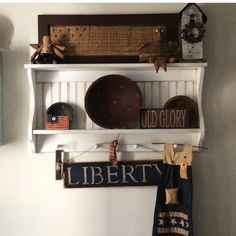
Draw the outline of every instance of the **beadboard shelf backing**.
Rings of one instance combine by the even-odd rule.
[[[83,151],[98,143],[109,142],[116,137],[117,133],[121,135],[121,141],[126,145],[122,145],[119,150],[124,151],[149,151],[147,149],[135,146],[135,144],[144,144],[149,147],[152,147],[151,142],[183,143],[195,145],[200,145],[204,137],[204,124],[201,101],[204,69],[207,65],[206,63],[180,63],[168,64],[167,72],[160,70],[157,75],[152,64],[130,64],[80,64],[26,65],[30,87],[30,103],[29,136],[33,152],[54,152],[58,144],[62,145],[69,151]],[[196,129],[140,129],[139,122],[139,117],[126,129],[120,129],[110,130],[104,129],[93,123],[86,113],[84,107],[84,98],[87,90],[94,80],[109,74],[120,74],[128,77],[136,82],[142,92],[143,98],[143,108],[162,108],[168,99],[177,95],[185,95],[195,100],[198,105],[199,111],[199,127]],[[74,110],[74,116],[71,130],[44,130],[47,107],[56,102],[65,102],[70,104]],[[105,149],[100,146],[91,150],[98,151],[104,151]]]

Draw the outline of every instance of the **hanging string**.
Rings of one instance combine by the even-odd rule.
[[[142,144],[138,144],[138,146],[140,146],[153,151],[154,152],[156,152],[164,156],[164,153],[162,151],[151,148],[146,146]]]
[[[74,160],[76,158],[80,157],[87,153],[91,150],[99,146],[107,144],[110,144],[110,142],[104,142],[102,143],[98,143],[91,146],[87,149],[83,151],[77,155],[69,159],[66,163],[71,163],[73,159]]]
[[[191,146],[193,147],[203,149],[209,149],[207,147],[199,146]],[[156,144],[159,145],[163,145],[166,143],[154,142],[151,144],[156,145]],[[176,143],[174,145],[184,146],[187,144]]]
[[[77,155],[69,159],[66,163],[71,163],[74,159],[82,156],[87,153],[91,150],[98,146],[104,145],[106,144],[110,144],[110,142],[105,142],[101,143],[95,144],[91,146],[87,149],[83,151]],[[133,146],[136,145],[140,147],[142,147],[146,149],[150,150],[154,152],[156,152],[164,156],[164,153],[162,151],[146,146],[142,144],[125,144],[119,143],[117,149],[118,153],[119,151],[119,146],[125,145],[129,145]]]
[[[79,154],[74,157],[70,158],[66,163],[68,164],[72,162],[73,159],[74,161],[74,159],[79,157],[85,154],[91,150],[91,149],[95,148],[98,144],[95,144],[93,145]]]
[[[72,157],[65,162],[65,163],[69,163],[73,162],[74,159],[82,156],[87,153],[91,150],[98,147],[99,146],[104,145],[108,145],[112,142],[101,142],[103,143],[98,143],[91,146],[77,155],[73,157]],[[150,147],[143,144],[126,144],[118,143],[117,148],[118,153],[119,151],[119,146],[126,145],[126,146],[128,145],[133,146],[142,147],[146,149],[150,150],[154,152],[156,152],[162,155],[163,156],[164,156],[164,152]],[[120,136],[120,134],[118,134],[115,139],[119,140]],[[197,147],[207,149],[206,147],[193,146],[193,147]],[[166,144],[164,143],[151,143],[154,144]],[[182,144],[176,144],[179,145],[184,145]],[[60,148],[62,147],[60,144]],[[109,147],[108,148],[109,150]]]

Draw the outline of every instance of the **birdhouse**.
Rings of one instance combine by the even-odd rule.
[[[199,6],[194,3],[190,3],[186,5],[186,6],[180,13],[180,20],[181,38],[182,54],[182,58],[185,60],[203,60],[203,38],[205,31],[204,24],[206,23],[207,19],[206,15],[203,12],[199,7]]]

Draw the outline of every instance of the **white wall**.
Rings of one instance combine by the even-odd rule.
[[[6,49],[3,54],[4,138],[4,145],[0,147],[0,236],[47,236],[51,235],[64,236],[95,236],[145,236],[151,235],[153,213],[157,188],[151,187],[74,189],[72,190],[64,189],[61,181],[54,181],[54,155],[32,154],[28,148],[27,141],[27,125],[29,100],[27,79],[23,65],[28,62],[30,52],[28,44],[37,42],[37,17],[38,13],[51,14],[92,14],[115,13],[141,13],[178,12],[186,4],[49,4],[0,4],[0,46]],[[234,236],[236,232],[236,194],[235,151],[236,147],[235,128],[236,113],[234,107],[236,100],[235,88],[236,84],[236,60],[235,40],[236,32],[236,4],[202,4],[202,8],[209,18],[207,25],[207,34],[205,38],[205,52],[209,65],[204,86],[203,105],[206,123],[206,139],[204,145],[210,149],[195,156],[193,169],[194,173],[194,232],[196,236],[223,235]],[[101,156],[89,154],[82,157],[91,160],[98,160]],[[148,154],[142,158],[149,158]]]
[[[205,115],[206,127],[206,134],[205,145],[209,147],[209,150],[202,153],[195,159],[194,174],[194,181],[195,185],[194,190],[195,197],[194,204],[194,218],[196,226],[195,230],[197,236],[208,235],[215,235],[219,236],[224,235],[236,236],[236,174],[235,170],[236,164],[235,154],[236,148],[236,127],[235,123],[236,117],[236,111],[235,107],[236,101],[236,95],[235,91],[236,85],[236,52],[235,48],[236,26],[236,4],[208,4],[203,6],[203,10],[208,15],[207,33],[205,40],[205,49],[206,55],[209,65],[206,72],[206,78],[203,93],[203,111]]]

